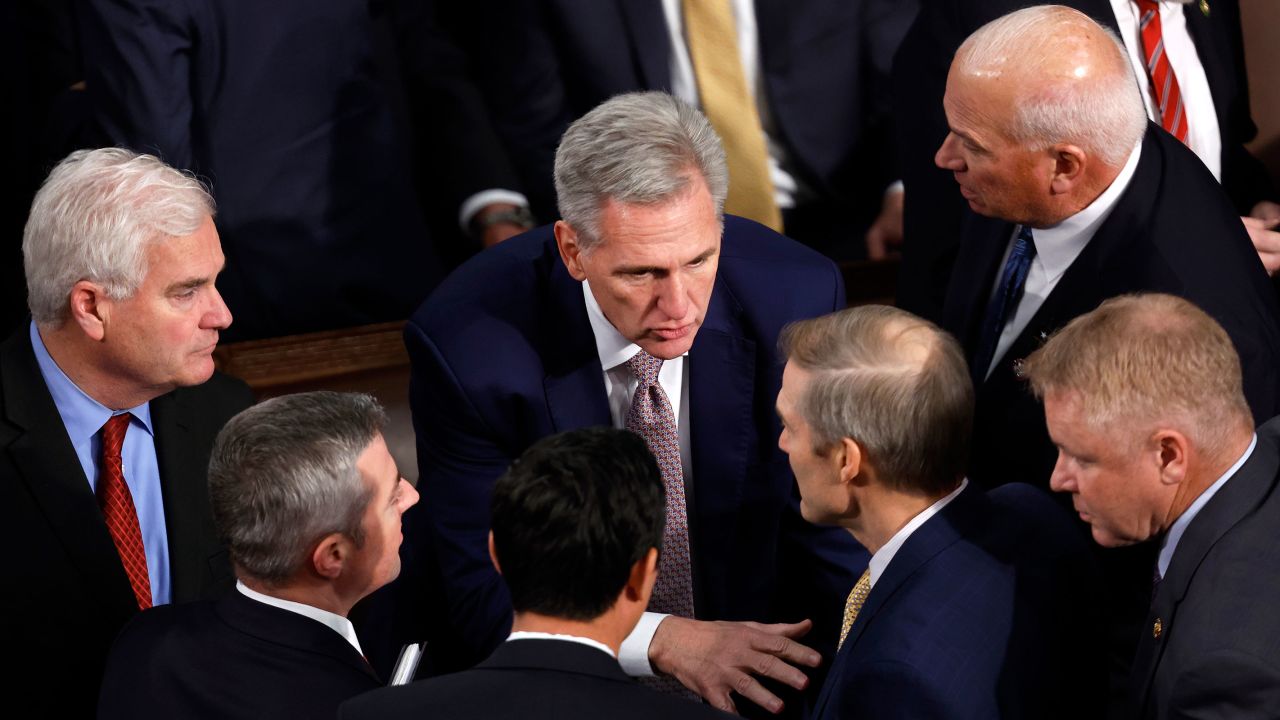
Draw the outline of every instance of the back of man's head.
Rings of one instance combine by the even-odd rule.
[[[1074,319],[1027,359],[1023,368],[1037,397],[1055,394],[1077,398],[1087,423],[1096,432],[1104,432],[1118,444],[1134,445],[1158,425],[1171,425],[1184,432],[1205,452],[1226,451],[1242,433],[1252,432],[1252,415],[1243,393],[1240,361],[1230,337],[1214,319],[1187,300],[1172,295],[1151,293],[1120,296],[1106,301],[1096,309]]]
[[[147,247],[151,242],[194,234],[214,212],[214,201],[200,181],[171,167],[156,158],[119,148],[74,151],[54,168],[35,197],[24,232],[23,249],[29,307],[35,322],[43,326],[60,326],[68,315],[68,295],[77,281],[88,280],[101,284],[110,298],[118,300],[132,296],[142,284],[147,272]]]
[[[314,545],[323,538],[336,532],[350,538],[359,547],[364,541],[362,519],[373,493],[356,466],[359,458],[381,432],[388,419],[382,407],[369,395],[321,391],[283,396],[267,400],[236,415],[218,435],[210,458],[209,487],[214,519],[239,574],[275,587],[287,583],[305,564]]]
[[[886,485],[908,493],[937,494],[954,489],[967,464],[973,417],[974,394],[963,354],[955,339],[928,321],[896,308],[874,305],[857,307],[790,324],[782,333],[779,349],[787,361],[810,373],[808,388],[796,405],[802,419],[809,425],[816,451],[824,453],[844,437],[856,441]]]
[[[629,580],[634,566],[661,545],[665,519],[664,487],[657,464],[643,439],[627,431],[592,427],[547,437],[532,445],[495,484],[490,505],[494,552],[517,613],[526,612],[567,620],[586,621],[598,618],[612,607]]]

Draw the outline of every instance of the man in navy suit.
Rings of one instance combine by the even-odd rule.
[[[1066,493],[1100,545],[1112,547],[1151,541],[1160,550],[1155,563],[1137,571],[1154,580],[1129,683],[1129,702],[1116,715],[1127,718],[1270,718],[1280,706],[1280,625],[1273,604],[1280,587],[1280,548],[1274,540],[1280,513],[1280,422],[1270,421],[1256,429],[1242,390],[1240,361],[1225,330],[1208,315],[1180,297],[1143,293],[1114,299],[1070,323],[1027,360],[1027,374],[1037,395],[1044,398],[1046,421],[1060,454],[1051,481],[1054,490]]]
[[[616,660],[620,645],[644,613],[654,587],[665,520],[664,484],[659,468],[644,440],[630,432],[608,428],[585,428],[547,437],[532,445],[494,485],[489,552],[511,594],[515,615],[510,637],[479,667],[402,687],[379,690],[344,703],[339,716],[348,720],[428,717],[440,720],[543,718],[562,720],[629,719],[713,720],[730,717],[711,708],[644,688],[624,673]]]
[[[557,152],[556,177],[562,221],[486,251],[462,267],[438,289],[411,320],[404,333],[413,365],[410,393],[426,502],[406,518],[406,540],[418,578],[402,577],[404,606],[388,612],[423,620],[437,659],[466,667],[485,657],[509,634],[511,600],[487,557],[488,501],[493,482],[525,447],[554,432],[594,425],[626,426],[639,381],[627,363],[643,352],[661,361],[656,382],[645,392],[665,396],[668,460],[681,475],[669,489],[683,492],[693,617],[647,614],[621,649],[623,665],[633,674],[671,674],[719,707],[731,708],[730,689],[776,712],[783,703],[751,676],[758,673],[798,688],[809,682],[794,665],[817,666],[820,652],[834,647],[833,619],[860,551],[846,535],[807,526],[796,512],[793,478],[771,440],[778,429],[771,404],[781,374],[773,348],[782,325],[844,306],[840,275],[832,262],[757,224],[721,214],[728,178],[719,139],[701,114],[665,93],[642,93],[615,97],[573,124]],[[792,640],[808,631],[810,618],[815,625],[805,640],[819,653]],[[740,621],[788,622],[764,627]]]
[[[839,650],[811,717],[820,718],[1097,718],[1106,676],[1097,638],[1097,579],[1087,542],[1066,513],[1045,494],[1025,485],[1011,485],[986,494],[963,477],[972,420],[973,393],[963,355],[955,340],[930,323],[899,309],[866,305],[795,324],[784,331],[782,346],[787,359],[776,407],[784,425],[778,444],[788,454],[801,494],[801,510],[807,521],[842,526],[873,554],[867,570],[847,595]]]
[[[120,634],[109,657],[99,708],[99,718],[195,718],[332,717],[341,701],[380,685],[346,616],[354,603],[396,577],[400,568],[401,514],[419,498],[414,488],[401,477],[381,435],[387,416],[374,399],[366,395],[314,392],[273,398],[235,416],[219,435],[210,460],[210,497],[219,534],[226,539],[238,578],[237,587],[216,600],[154,608],[137,616]]]

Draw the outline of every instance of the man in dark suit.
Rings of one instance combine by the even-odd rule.
[[[507,718],[647,718],[710,719],[729,717],[710,708],[643,688],[623,672],[617,660],[619,648],[644,613],[654,587],[665,519],[664,485],[660,470],[644,440],[629,431],[592,427],[543,438],[528,449],[494,485],[488,550],[510,593],[515,613],[511,635],[489,658],[474,669],[364,695],[342,705],[341,718]]]
[[[0,346],[0,505],[6,513],[3,540],[20,551],[12,558],[0,613],[8,620],[7,633],[24,656],[6,675],[14,702],[59,717],[91,716],[108,647],[122,625],[142,607],[193,600],[230,584],[226,555],[213,529],[205,485],[207,457],[215,435],[229,417],[252,402],[245,385],[214,372],[212,351],[231,318],[213,283],[223,263],[210,198],[200,184],[151,157],[112,149],[73,153],[54,169],[32,205],[23,246],[32,321]]]
[[[984,27],[961,46],[947,83],[946,110],[952,130],[936,155],[939,166],[951,171],[975,215],[967,222],[945,310],[945,325],[965,346],[978,392],[971,478],[987,487],[1014,481],[1046,484],[1055,458],[1038,405],[1019,376],[1020,362],[1057,328],[1112,296],[1135,291],[1162,291],[1180,295],[1202,306],[1226,328],[1243,359],[1246,394],[1258,422],[1280,412],[1280,328],[1275,296],[1238,217],[1204,165],[1179,141],[1148,122],[1122,48],[1101,26],[1072,9],[1050,7],[1021,10]]]
[[[487,558],[488,500],[493,481],[526,446],[554,432],[594,425],[641,428],[656,419],[653,395],[663,395],[662,438],[649,437],[666,455],[664,478],[686,507],[667,544],[680,543],[689,559],[670,594],[660,585],[653,608],[669,614],[646,614],[620,654],[633,674],[672,674],[720,707],[731,707],[730,687],[776,711],[782,703],[751,677],[763,666],[774,679],[801,688],[807,680],[792,664],[817,666],[820,654],[791,641],[816,624],[806,641],[821,651],[834,646],[834,617],[860,551],[846,535],[807,526],[796,513],[793,478],[771,440],[777,427],[771,403],[780,378],[773,345],[784,323],[840,308],[845,301],[838,271],[830,261],[752,222],[720,214],[727,186],[724,159],[716,134],[696,110],[663,93],[641,93],[614,98],[573,124],[557,154],[557,184],[563,220],[481,254],[448,279],[409,322],[405,336],[413,367],[410,392],[426,502],[406,518],[407,543],[427,584],[416,593],[413,578],[402,578],[408,604],[396,612],[424,621],[436,657],[464,667],[481,660],[508,635],[511,600]],[[795,622],[771,626],[706,620]],[[420,592],[435,600],[425,613]]]
[[[276,397],[238,414],[219,435],[210,460],[209,483],[213,514],[220,536],[226,538],[239,582],[218,600],[147,610],[127,625],[112,649],[103,683],[99,718],[195,718],[332,717],[341,701],[381,685],[364,657],[347,613],[357,601],[393,579],[400,570],[401,514],[418,500],[416,489],[401,477],[381,433],[388,417],[374,399],[366,395],[315,392]]]
[[[816,718],[893,717],[968,718],[1097,718],[1107,677],[1098,642],[1097,575],[1087,541],[1065,512],[1040,490],[1014,484],[986,494],[963,477],[973,410],[973,393],[960,345],[937,327],[900,309],[866,305],[788,326],[780,345],[787,360],[776,405],[784,427],[778,441],[796,474],[805,520],[843,527],[873,554],[866,572],[851,589],[845,606],[840,648],[811,716]]]
[[[1127,718],[1273,718],[1280,703],[1280,635],[1272,600],[1280,590],[1280,552],[1274,539],[1280,512],[1280,424],[1272,420],[1256,430],[1242,390],[1240,361],[1226,332],[1210,316],[1183,299],[1161,293],[1118,297],[1070,323],[1027,360],[1027,372],[1036,394],[1043,398],[1047,423],[1060,454],[1051,482],[1054,489],[1068,494],[1099,545],[1120,546],[1152,540],[1160,550],[1152,572],[1155,582],[1130,680],[1130,704],[1122,710]]]
[[[838,259],[863,256],[863,236],[881,210],[886,187],[895,178],[889,153],[887,76],[893,52],[916,11],[916,0],[863,0],[835,3],[806,0],[723,0],[667,3],[626,0],[519,0],[507,13],[468,24],[480,28],[475,57],[491,97],[494,120],[538,215],[555,217],[551,162],[560,137],[571,122],[615,94],[645,90],[667,91],[705,111],[730,151],[764,135],[757,172],[780,209],[785,234]],[[755,137],[736,141],[715,111],[719,101],[708,104],[707,68],[698,40],[717,32],[692,30],[700,25],[692,11],[715,12],[716,5],[724,15],[719,46],[733,54],[722,66],[741,73],[745,97],[735,116],[749,115]],[[735,204],[731,192],[729,212],[777,226]],[[746,185],[746,178],[736,177],[733,185]]]
[[[932,0],[925,2],[893,61],[894,87],[900,89],[893,97],[897,156],[906,188],[903,257],[897,296],[898,306],[939,321],[955,262],[965,204],[948,172],[934,166],[934,151],[949,132],[942,104],[948,70],[957,48],[974,30],[1014,10],[1033,4],[1030,0]],[[1216,125],[1217,138],[1189,137],[1188,144],[1210,164],[1217,165],[1216,175],[1248,230],[1271,273],[1280,261],[1274,248],[1280,244],[1280,232],[1272,225],[1280,215],[1280,196],[1263,164],[1244,147],[1257,133],[1251,115],[1241,36],[1240,4],[1234,0],[1215,0],[1200,7],[1176,0],[1159,0],[1158,4],[1173,61],[1188,72],[1175,74],[1182,85],[1195,85],[1195,74],[1202,80],[1185,101],[1191,126]],[[1132,57],[1145,52],[1139,26],[1142,12],[1134,0],[1063,0],[1062,4],[1075,8],[1122,37]],[[1159,122],[1156,98],[1148,72],[1132,70],[1147,99],[1148,115]]]

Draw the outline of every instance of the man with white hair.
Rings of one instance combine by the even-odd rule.
[[[1055,457],[1037,404],[1020,379],[1020,362],[1056,329],[1110,297],[1133,291],[1166,291],[1192,300],[1223,324],[1243,359],[1245,393],[1257,421],[1265,420],[1280,411],[1280,328],[1275,296],[1242,224],[1211,174],[1184,144],[1147,119],[1126,53],[1117,38],[1083,14],[1062,6],[1039,6],[1014,12],[981,28],[960,47],[950,70],[944,104],[951,131],[936,155],[936,164],[952,173],[975,216],[966,226],[945,309],[945,324],[963,343],[978,392],[971,478],[987,487],[1013,481],[1046,484]]]
[[[107,649],[122,625],[142,608],[199,598],[231,582],[227,556],[213,530],[205,482],[210,445],[224,422],[253,400],[243,384],[215,373],[212,352],[232,318],[213,283],[224,264],[209,194],[199,182],[152,157],[118,149],[77,151],[55,167],[34,200],[22,244],[32,322],[0,346],[0,502],[5,514],[3,540],[10,549],[2,615],[9,623],[5,634],[21,658],[6,674],[13,702],[51,716],[80,717],[92,715]]]
[[[1127,718],[1272,718],[1280,704],[1280,626],[1273,603],[1280,590],[1280,546],[1274,539],[1280,520],[1280,422],[1272,420],[1256,430],[1242,391],[1240,361],[1225,330],[1208,315],[1185,300],[1164,293],[1117,297],[1072,321],[1027,360],[1026,371],[1036,395],[1043,398],[1048,429],[1059,451],[1051,488],[1066,493],[1100,545],[1111,547],[1155,541],[1160,555],[1147,572],[1155,580],[1130,677],[1130,705],[1119,714]]]

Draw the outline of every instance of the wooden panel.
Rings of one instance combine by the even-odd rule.
[[[408,358],[402,339],[403,322],[391,322],[345,329],[220,345],[214,354],[218,369],[242,379],[261,395],[273,387],[315,382],[370,371],[408,368]]]

